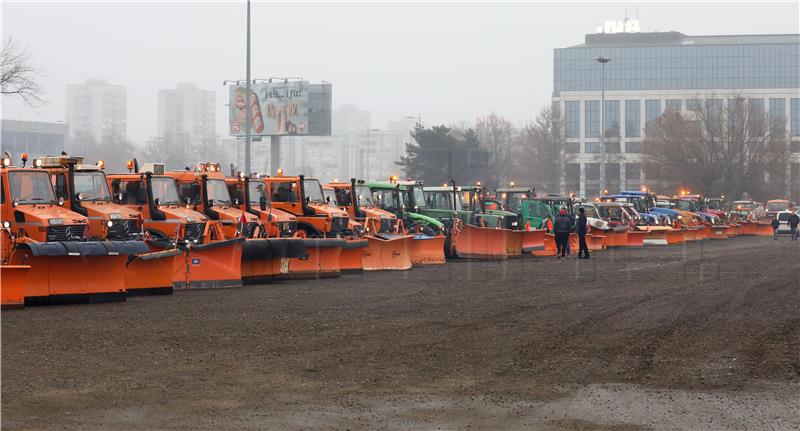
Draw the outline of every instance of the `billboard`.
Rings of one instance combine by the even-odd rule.
[[[246,103],[250,103],[252,116],[251,125],[251,134],[268,136],[281,135],[309,135],[309,86],[307,81],[293,81],[289,82],[257,83],[252,85],[250,97],[246,97],[246,87],[239,85],[230,86],[229,111],[230,135],[235,136],[245,136]]]

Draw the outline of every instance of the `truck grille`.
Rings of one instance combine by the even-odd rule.
[[[332,220],[331,226],[331,230],[337,232],[347,230],[349,218],[347,217],[333,217]]]
[[[199,223],[187,223],[185,226],[184,240],[192,241],[196,240],[201,244],[205,226],[205,222]]]
[[[46,237],[47,241],[65,241],[84,240],[86,225],[60,225],[58,226],[48,226],[46,233]]]
[[[279,235],[282,237],[292,237],[297,230],[297,221],[291,221],[289,222],[282,222],[278,223]]]
[[[380,232],[385,233],[393,232],[395,229],[396,224],[397,226],[397,219],[383,218],[384,219],[380,219]]]
[[[139,232],[137,228],[137,220],[112,220],[112,226],[108,230],[108,239],[113,240],[125,240],[132,239],[138,236]]]

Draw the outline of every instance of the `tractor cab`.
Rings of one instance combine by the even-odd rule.
[[[338,208],[333,207],[326,199],[321,184],[317,179],[307,178],[303,175],[297,176],[284,176],[279,172],[279,176],[263,178],[269,187],[273,207],[296,216],[298,224],[298,230],[304,235],[311,238],[342,237],[351,235],[347,213]]]
[[[238,197],[232,197],[218,163],[196,163],[194,170],[167,171],[165,175],[174,178],[181,201],[186,203],[198,212],[204,214],[208,219],[218,221],[224,232],[227,239],[243,236],[249,238],[254,238],[266,236],[265,230],[259,221],[258,217],[239,208],[241,203]]]
[[[496,199],[503,203],[503,209],[518,214],[520,214],[522,207],[522,202],[527,199],[532,199],[535,195],[535,189],[530,187],[506,187],[496,189]]]
[[[104,163],[101,159],[95,164],[83,164],[83,157],[48,156],[41,159],[41,168],[49,173],[57,198],[63,201],[65,207],[87,217],[89,221],[89,237],[98,240],[143,240],[139,212],[113,201],[104,170]]]
[[[247,177],[241,174],[237,176],[224,179],[230,194],[239,203],[238,208],[258,217],[265,229],[268,237],[272,238],[283,237],[293,237],[297,231],[297,220],[295,216],[289,213],[273,207],[268,184],[256,175]]]
[[[512,230],[521,229],[522,225],[520,224],[518,215],[514,212],[503,209],[502,205],[493,205],[497,200],[488,198],[483,189],[480,183],[473,185],[459,186],[463,208],[475,214],[479,222],[482,217],[484,224],[494,227],[501,227]]]
[[[423,233],[430,236],[436,236],[444,233],[444,224],[436,219],[421,213],[427,209],[421,182],[409,181],[398,181],[396,177],[392,177],[389,182],[371,182],[367,184],[372,192],[372,201],[381,209],[394,214],[404,225],[409,233]]]

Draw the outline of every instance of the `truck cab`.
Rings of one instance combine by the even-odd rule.
[[[306,178],[302,175],[298,176],[279,176],[263,178],[269,186],[273,207],[292,214],[297,218],[299,232],[310,238],[341,238],[352,234],[349,228],[349,218],[346,212],[329,205],[325,198],[320,182],[316,179]]]
[[[208,219],[218,221],[221,225],[227,239],[243,236],[247,238],[254,238],[266,236],[266,232],[260,222],[258,217],[239,208],[241,202],[236,198],[232,197],[227,187],[224,175],[220,171],[219,163],[197,163],[194,170],[169,171],[164,174],[174,179],[178,189],[178,194],[183,202],[186,202],[197,211],[205,215]]]
[[[394,177],[388,182],[372,182],[368,183],[372,196],[373,202],[382,209],[395,215],[398,219],[403,221],[406,230],[410,233],[421,233],[431,236],[441,235],[445,233],[445,228],[443,223],[434,218],[420,213],[426,207],[424,194],[421,182],[407,181],[401,182]]]
[[[49,172],[57,198],[62,199],[65,207],[88,217],[89,223],[89,238],[99,240],[143,240],[139,211],[135,210],[117,203],[113,201],[104,171],[104,163],[101,159],[95,164],[83,164],[83,157],[50,156],[42,158],[42,168]]]
[[[334,182],[327,184],[334,193],[333,200],[335,200],[339,208],[346,211],[351,219],[364,223],[366,228],[374,231],[374,233],[399,233],[402,223],[398,223],[398,218],[396,214],[381,208],[373,197],[373,193],[366,181],[353,179],[349,182]],[[369,226],[371,223],[373,227]]]
[[[148,164],[147,171],[137,172],[107,175],[106,178],[110,187],[113,200],[117,203],[142,213],[144,230],[150,233],[154,240],[167,247],[169,243],[184,244],[204,244],[212,241],[223,240],[225,236],[219,224],[193,209],[190,204],[180,198],[174,178],[164,175],[164,164]]]
[[[30,167],[17,167],[13,165],[11,159],[6,157],[0,163],[0,174],[2,178],[2,213],[3,227],[9,231],[17,238],[26,238],[35,242],[72,241],[84,242],[89,238],[89,222],[88,217],[63,207],[64,201],[56,197],[48,172],[40,168]],[[33,165],[41,167],[41,160],[35,160]]]
[[[257,177],[248,177],[242,175],[235,177],[229,177],[225,179],[230,194],[239,204],[238,208],[258,217],[270,238],[283,237],[294,237],[297,231],[297,219],[294,215],[276,208],[272,204],[268,185],[265,180]]]

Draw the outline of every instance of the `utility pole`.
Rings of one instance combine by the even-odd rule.
[[[606,151],[604,143],[604,137],[606,129],[605,124],[605,91],[604,70],[605,64],[612,60],[609,58],[604,56],[600,56],[594,59],[601,64],[601,105],[600,114],[601,122],[600,145],[601,149],[600,172],[600,193],[603,194],[606,189]]]
[[[252,118],[251,91],[251,76],[250,37],[250,19],[251,9],[250,0],[247,0],[247,12],[246,35],[246,90],[245,113],[246,117],[245,122],[245,172],[248,177],[251,172],[251,162],[250,158],[251,154],[251,136]]]

